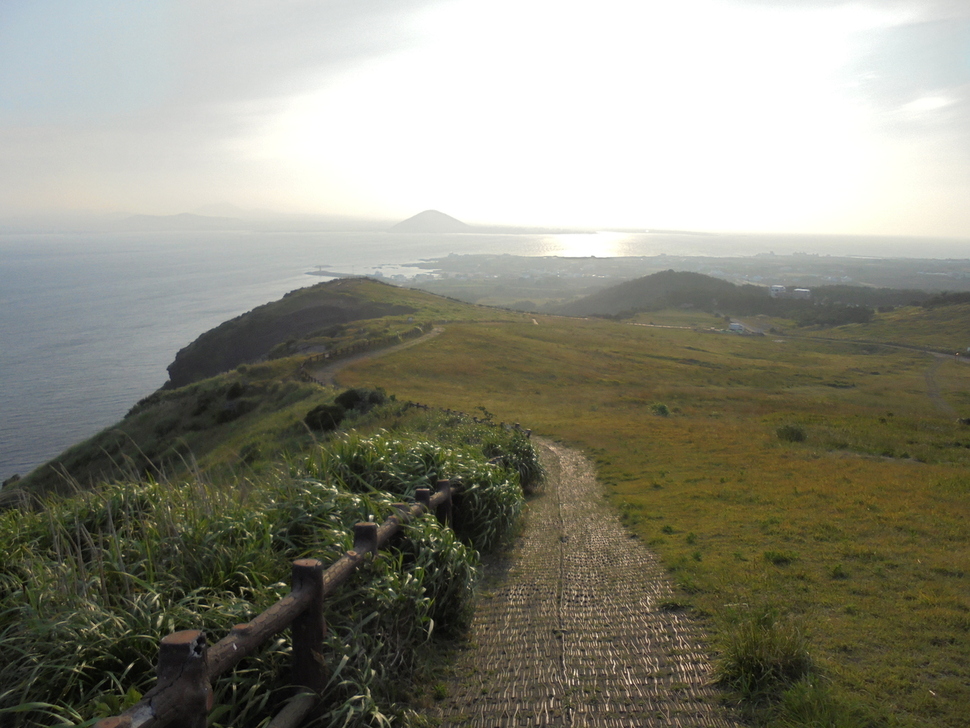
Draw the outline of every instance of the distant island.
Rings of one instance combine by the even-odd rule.
[[[436,210],[426,210],[390,227],[389,232],[418,233],[452,233],[473,232],[474,228],[451,216]]]
[[[584,229],[566,228],[530,227],[499,225],[470,225],[437,210],[426,210],[396,224],[389,228],[388,232],[397,233],[451,234],[458,233],[499,234],[570,234],[594,231]]]

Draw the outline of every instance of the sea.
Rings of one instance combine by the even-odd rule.
[[[603,257],[653,255],[745,256],[772,251],[778,254],[799,252],[876,257],[969,258],[970,245],[967,240],[706,234],[675,232],[602,232],[555,234],[433,234],[366,232],[318,232],[313,233],[209,232],[0,234],[0,480],[24,474],[68,448],[118,421],[138,400],[159,388],[167,379],[166,367],[179,351],[206,330],[295,289],[327,280],[310,274],[322,270],[354,275],[423,273],[414,264],[452,254],[503,254],[533,256]]]

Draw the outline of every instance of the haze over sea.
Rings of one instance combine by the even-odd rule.
[[[970,258],[968,241],[898,238],[772,235],[720,235],[672,233],[488,234],[314,233],[168,232],[148,233],[0,235],[0,479],[24,473],[123,417],[133,404],[162,385],[175,354],[204,331],[294,289],[321,281],[306,274],[317,267],[350,274],[407,272],[406,264],[454,253],[578,256],[675,255],[740,256],[773,251],[778,254],[797,252],[878,257]]]

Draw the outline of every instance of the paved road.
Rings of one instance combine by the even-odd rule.
[[[605,504],[589,463],[576,452],[551,443],[542,443],[549,479],[540,495],[531,501],[523,535],[506,565],[507,571],[481,600],[472,626],[471,648],[462,654],[447,696],[433,712],[443,725],[476,728],[523,726],[586,726],[593,728],[661,726],[733,727],[739,725],[719,704],[719,693],[710,685],[709,656],[700,645],[702,633],[686,614],[668,608],[674,593],[663,569],[643,544],[625,534],[615,513]]]

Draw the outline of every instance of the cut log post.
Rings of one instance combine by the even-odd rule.
[[[451,482],[448,480],[437,480],[437,493],[443,496],[443,501],[436,509],[436,516],[440,523],[446,525],[450,525],[452,521],[452,495]]]
[[[378,524],[371,522],[361,522],[354,525],[354,542],[353,551],[360,554],[372,553],[375,557],[378,552]]]
[[[419,504],[423,505],[426,511],[430,511],[431,507],[430,503],[431,499],[431,490],[428,488],[419,488],[415,490],[415,499]]]
[[[321,693],[327,682],[327,671],[324,653],[324,642],[327,632],[327,628],[324,616],[323,583],[324,568],[322,563],[315,559],[301,559],[294,562],[292,568],[292,590],[297,591],[308,591],[314,594],[304,610],[292,623],[292,684],[307,688],[316,693]]]

